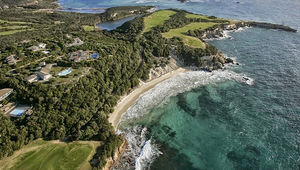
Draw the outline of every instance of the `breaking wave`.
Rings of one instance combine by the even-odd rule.
[[[147,114],[154,106],[158,106],[163,104],[168,101],[169,98],[178,94],[200,86],[223,81],[230,80],[243,83],[250,85],[254,85],[254,80],[242,74],[239,74],[229,70],[220,70],[211,72],[199,71],[191,71],[179,74],[178,76],[169,79],[157,85],[152,89],[140,96],[136,103],[129,108],[127,112],[124,113],[121,119],[118,130],[118,134],[124,134],[128,142],[128,147],[125,152],[119,163],[113,169],[132,169],[141,170],[148,169],[153,161],[161,154],[162,154],[159,150],[159,148],[155,143],[151,137],[147,136],[147,128],[137,125],[132,126],[131,122],[136,122],[136,120]]]
[[[177,76],[169,79],[157,85],[152,89],[140,96],[136,103],[129,108],[123,115],[120,121],[120,125],[125,124],[128,122],[134,121],[148,113],[150,109],[156,106],[163,104],[168,101],[170,97],[180,93],[184,92],[202,85],[205,85],[222,81],[229,80],[235,81],[243,83],[250,85],[254,85],[254,80],[242,74],[239,74],[229,70],[220,70],[211,72],[199,71],[192,71],[181,73]]]
[[[124,134],[128,142],[128,146],[124,154],[119,162],[115,165],[113,169],[116,170],[120,169],[127,170],[131,169],[140,170],[147,169],[145,168],[149,167],[153,160],[161,154],[163,154],[159,151],[159,147],[153,142],[151,138],[147,140],[146,134],[147,136],[147,128],[140,126],[132,126],[134,127],[129,127],[118,131],[117,133],[120,133]]]
[[[233,37],[229,34],[236,32],[240,32],[245,30],[246,29],[251,28],[249,27],[241,27],[235,30],[225,30],[222,32],[222,36],[218,38],[214,38],[204,39],[207,41],[219,40],[228,39],[233,39]]]

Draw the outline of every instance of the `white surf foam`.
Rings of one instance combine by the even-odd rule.
[[[222,36],[218,38],[215,38],[203,39],[207,41],[218,40],[229,39],[233,39],[233,36],[232,38],[231,33],[245,31],[243,30],[247,29],[251,27],[241,27],[235,30],[225,30],[222,32]]]
[[[172,96],[202,85],[206,85],[212,83],[216,83],[221,81],[230,80],[244,83],[250,85],[254,85],[254,80],[242,74],[239,74],[229,70],[220,70],[218,71],[209,72],[201,71],[193,71],[182,73],[175,77],[169,79],[157,85],[152,89],[140,96],[136,103],[129,108],[122,117],[120,123],[124,122],[128,122],[129,120],[133,120],[143,116],[148,113],[150,109],[156,106],[163,104]]]
[[[143,170],[147,168],[152,162],[157,157],[161,154],[162,154],[159,150],[158,146],[155,145],[152,139],[147,140],[146,136],[147,132],[147,128],[140,126],[132,126],[134,127],[129,127],[125,129],[120,130],[116,133],[120,133],[124,134],[128,142],[128,146],[123,156],[116,166],[115,165],[113,169],[117,170],[120,169],[128,169]]]
[[[150,139],[146,137],[147,129],[143,127],[139,126],[127,126],[129,121],[131,122],[143,116],[148,113],[155,106],[161,105],[168,101],[170,97],[199,86],[204,85],[215,83],[223,81],[230,80],[251,85],[253,86],[254,80],[242,74],[239,74],[229,70],[220,70],[211,72],[199,71],[191,71],[182,73],[177,76],[167,80],[157,85],[152,89],[140,96],[136,103],[128,109],[128,111],[122,116],[121,121],[120,127],[118,133],[124,134],[129,144],[129,145],[124,155],[121,160],[118,164],[114,169],[130,169],[143,170],[148,168],[151,164],[161,153],[158,147],[150,137]]]
[[[140,155],[136,158],[135,163],[135,170],[142,170],[146,168],[144,167],[149,167],[152,162],[153,161],[155,157],[156,157],[163,153],[161,153],[156,146],[151,140],[147,140],[144,144],[144,145],[141,150]]]

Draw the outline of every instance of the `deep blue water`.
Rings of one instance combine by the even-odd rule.
[[[189,82],[183,81],[177,94],[171,97],[159,95],[163,94],[158,87],[146,95],[153,96],[142,103],[149,103],[148,114],[144,114],[144,105],[139,106],[139,102],[125,114],[130,115],[139,108],[141,116],[121,126],[121,130],[133,127],[147,127],[146,139],[140,141],[152,141],[151,147],[146,143],[138,146],[135,163],[130,167],[157,169],[212,169],[216,170],[223,169],[264,169],[293,170],[300,169],[300,32],[295,33],[255,28],[250,28],[240,32],[231,33],[232,39],[209,41],[227,55],[242,65],[228,68],[235,73],[249,77],[255,80],[254,85],[248,85],[239,81],[225,78],[206,84],[200,84],[196,87],[187,89]],[[106,7],[126,5],[154,5],[160,8],[178,8],[187,10],[192,12],[218,16],[218,17],[264,21],[288,25],[300,31],[300,0],[240,0],[240,4],[233,0],[196,0],[183,4],[173,0],[159,0],[155,1],[145,0],[109,0],[60,0],[61,4],[65,7]],[[147,164],[147,154],[151,159],[151,152],[158,152],[153,147],[158,147],[163,154],[157,157],[151,165]],[[137,137],[133,137],[129,142],[136,142]],[[165,101],[158,105],[155,100]],[[203,81],[200,75],[197,81]]]

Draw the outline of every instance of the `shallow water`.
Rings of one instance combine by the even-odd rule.
[[[168,93],[175,95],[169,98],[162,94],[159,86],[143,96],[125,115],[121,124],[121,129],[129,130],[137,125],[148,129],[148,138],[157,145],[162,153],[151,165],[151,169],[285,169],[299,169],[300,113],[300,66],[300,40],[299,34],[253,28],[249,28],[241,32],[232,34],[232,39],[228,39],[210,42],[227,54],[234,57],[242,66],[232,66],[230,69],[241,75],[253,78],[255,83],[251,86],[243,82],[237,77],[230,79],[228,72],[222,78],[211,79],[195,88],[186,92],[182,92],[189,86],[183,78],[176,80],[181,86],[176,83],[176,92],[168,91]],[[189,79],[190,84],[205,79],[198,74],[197,79]],[[150,113],[139,116],[148,111],[150,109]],[[165,85],[161,88],[167,89]],[[157,99],[157,103],[152,101]],[[172,85],[168,84],[172,89]]]
[[[231,71],[212,73],[193,72],[182,74],[177,77],[162,83],[143,95],[123,116],[119,132],[127,132],[132,153],[128,153],[122,160],[120,164],[130,162],[125,169],[246,169],[273,169],[292,170],[299,169],[300,157],[300,34],[274,30],[268,30],[256,28],[251,28],[231,34],[231,39],[209,41],[227,55],[234,58],[241,65],[228,67]],[[105,7],[125,5],[155,5],[161,8],[176,8],[185,9],[196,13],[200,13],[227,18],[244,19],[277,23],[283,23],[299,30],[300,26],[300,1],[296,0],[242,0],[238,3],[234,0],[195,0],[182,4],[174,0],[169,1],[163,0],[152,1],[122,0],[98,1],[94,0],[83,1],[61,0],[62,5],[73,7]],[[254,85],[248,85],[243,80],[244,75],[254,79]],[[121,169],[122,165],[118,165],[117,169]]]

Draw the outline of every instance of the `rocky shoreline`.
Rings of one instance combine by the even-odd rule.
[[[283,25],[269,23],[259,22],[245,21],[247,22],[242,21],[231,24],[223,24],[216,28],[212,30],[206,30],[202,35],[200,38],[203,39],[208,39],[221,38],[225,36],[224,30],[225,31],[232,31],[237,30],[240,28],[251,27],[255,27],[269,29],[275,29],[290,32],[297,32],[297,30],[287,26]]]
[[[225,31],[234,31],[240,28],[249,27],[257,27],[271,29],[277,29],[285,31],[295,32],[298,31],[286,26],[267,23],[253,22],[246,22],[240,21],[242,22],[237,22],[233,24],[224,24],[212,30],[206,30],[200,38],[203,39],[209,39],[220,38],[225,36]],[[178,59],[175,55],[171,55],[170,59],[170,63],[163,67],[158,67],[151,69],[148,81],[155,79],[163,75],[173,71],[181,67],[187,68],[189,70],[198,70],[201,68],[191,67],[186,67],[183,62]],[[211,71],[224,68],[225,64],[239,64],[234,62],[231,58],[226,57],[224,54],[219,51],[216,55],[208,56],[203,56],[204,66],[204,70]],[[108,170],[112,168],[120,160],[126,149],[128,144],[125,138],[124,141],[120,147],[114,152],[114,156],[107,159],[107,162],[103,170]]]
[[[189,70],[203,70],[211,71],[224,68],[225,64],[235,64],[240,65],[233,60],[227,57],[219,51],[216,55],[208,56],[204,56],[203,59],[204,63],[203,64],[204,68],[192,67],[188,67],[174,55],[170,55],[170,63],[163,67],[162,66],[151,69],[148,82],[162,76],[175,70],[181,67],[186,68]],[[275,24],[268,23],[254,22],[250,22],[238,21],[233,24],[223,24],[216,28],[212,30],[207,30],[203,33],[201,37],[197,37],[203,40],[204,39],[210,39],[221,38],[226,36],[225,31],[234,31],[240,28],[249,27],[257,27],[269,29],[275,29],[292,32],[296,32],[298,31],[287,26]],[[125,138],[124,141],[120,147],[115,151],[114,157],[109,158],[103,170],[108,170],[112,168],[121,158],[125,151],[127,146],[127,142]]]
[[[124,138],[123,137],[123,142],[120,146],[120,147],[115,150],[114,155],[114,156],[107,159],[106,161],[107,161],[105,166],[101,169],[104,170],[109,170],[117,163],[118,163],[125,151],[128,145],[128,143],[126,139]]]

